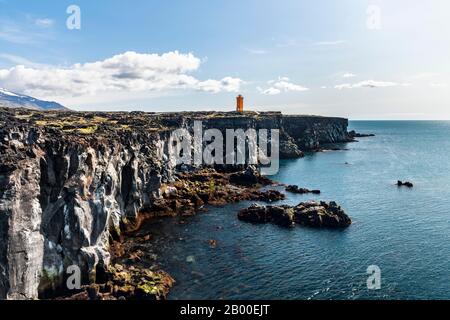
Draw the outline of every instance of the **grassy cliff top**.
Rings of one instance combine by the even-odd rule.
[[[282,117],[289,118],[295,117],[300,118],[323,118],[318,116],[298,115],[282,115],[281,112],[263,112],[247,111],[242,114],[235,112],[215,112],[211,111],[158,113],[150,112],[92,112],[70,111],[40,111],[25,109],[20,109],[0,108],[0,129],[16,125],[27,125],[40,128],[47,130],[51,129],[56,130],[62,134],[90,135],[97,134],[128,131],[137,132],[158,132],[180,127],[184,120],[188,119],[193,120],[215,120],[220,121],[221,119],[232,120],[237,119],[249,120],[274,119]]]

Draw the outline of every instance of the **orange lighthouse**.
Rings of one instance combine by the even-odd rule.
[[[237,99],[237,103],[236,112],[241,113],[245,112],[244,111],[244,97],[241,95],[240,95],[235,99]]]

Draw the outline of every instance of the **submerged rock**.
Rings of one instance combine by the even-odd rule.
[[[208,239],[209,246],[212,248],[216,248],[218,243],[218,241],[214,239],[210,239],[209,241]]]
[[[196,261],[194,256],[192,255],[186,257],[186,262],[191,263],[195,263],[195,261]]]
[[[350,226],[352,222],[349,216],[345,213],[343,209],[334,202],[322,202],[310,201],[308,202],[303,202],[294,207],[286,205],[278,206],[265,206],[254,204],[248,208],[240,211],[238,214],[238,219],[248,222],[257,223],[264,223],[271,222],[281,226],[288,227],[298,224],[311,227],[344,228]]]

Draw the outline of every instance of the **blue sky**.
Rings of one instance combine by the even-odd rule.
[[[444,0],[418,1],[357,0],[277,1],[259,0],[131,1],[50,1],[0,0],[0,86],[46,99],[53,99],[77,110],[143,110],[150,111],[197,110],[230,110],[234,108],[234,97],[239,93],[244,94],[249,110],[281,110],[287,113],[318,114],[349,117],[353,119],[450,119],[450,66],[448,62],[450,50],[450,23],[447,18],[450,12],[450,3]],[[81,11],[81,30],[69,30],[66,25],[68,5],[77,5]]]

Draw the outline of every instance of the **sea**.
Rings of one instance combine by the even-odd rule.
[[[299,226],[288,229],[271,224],[254,225],[237,220],[237,212],[253,202],[243,202],[222,207],[208,207],[208,211],[189,218],[165,218],[147,223],[144,228],[153,235],[153,251],[159,266],[175,278],[176,283],[169,295],[168,299],[288,299],[292,300],[417,299],[450,299],[450,121],[350,121],[349,129],[362,133],[374,133],[374,137],[358,138],[359,142],[341,144],[342,150],[306,154],[305,158],[282,161],[277,175],[269,177],[279,182],[322,191],[321,195],[297,195],[287,193],[288,199],[277,203],[294,205],[309,200],[337,201],[352,219],[353,224],[345,230],[316,229]],[[396,187],[397,180],[412,181],[414,188]],[[218,243],[212,247],[210,240],[214,240]]]

